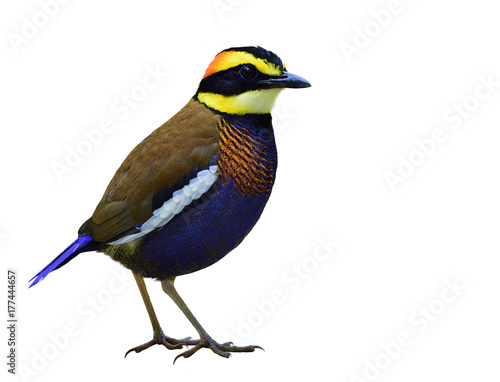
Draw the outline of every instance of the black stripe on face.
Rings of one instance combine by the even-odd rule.
[[[235,67],[214,73],[201,81],[198,88],[197,93],[204,92],[214,93],[228,96],[241,94],[247,91],[261,89],[259,82],[263,80],[271,78],[271,76],[263,74],[250,64],[243,64]],[[256,76],[250,80],[244,77],[244,67],[249,67],[255,70]]]

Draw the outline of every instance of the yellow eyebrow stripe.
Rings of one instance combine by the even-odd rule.
[[[247,52],[233,51],[226,51],[218,54],[208,67],[203,77],[204,79],[214,73],[232,68],[242,64],[253,64],[261,73],[273,76],[277,76],[281,74],[281,70],[274,64],[262,59],[254,57],[253,55]]]

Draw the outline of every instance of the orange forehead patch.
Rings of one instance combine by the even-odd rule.
[[[263,59],[257,58],[248,52],[232,51],[226,51],[218,54],[208,67],[203,77],[204,79],[214,73],[244,64],[253,64],[261,73],[273,76],[277,76],[281,74],[281,70],[274,64]]]

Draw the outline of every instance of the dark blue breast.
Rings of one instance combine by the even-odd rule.
[[[155,274],[147,274],[143,276],[163,279],[197,271],[215,263],[237,246],[251,230],[261,215],[269,197],[274,182],[277,165],[277,156],[270,115],[249,118],[221,119],[219,126],[221,154],[217,164],[220,174],[218,178],[207,193],[189,205],[162,228],[146,236],[141,245],[141,255],[153,266]]]

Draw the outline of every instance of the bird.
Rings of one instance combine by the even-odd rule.
[[[258,221],[269,198],[275,181],[277,166],[277,154],[271,111],[278,95],[284,88],[306,88],[312,86],[307,80],[289,72],[277,54],[258,46],[246,46],[226,49],[217,54],[206,70],[194,95],[183,108],[136,146],[130,153],[115,173],[91,217],[80,227],[77,239],[29,281],[31,288],[53,271],[60,268],[83,252],[95,251],[103,253],[132,271],[153,327],[153,339],[126,352],[125,357],[132,352],[139,353],[155,345],[162,345],[168,349],[188,349],[175,357],[174,362],[180,357],[188,358],[204,347],[210,349],[216,354],[226,358],[237,352],[251,352],[262,347],[256,345],[236,346],[232,342],[218,343],[204,329],[182,299],[173,285],[177,277],[201,270],[217,262],[239,245]],[[175,303],[198,332],[199,339],[186,338],[176,339],[165,335],[160,325],[146,288],[145,277],[160,281],[163,290]]]

